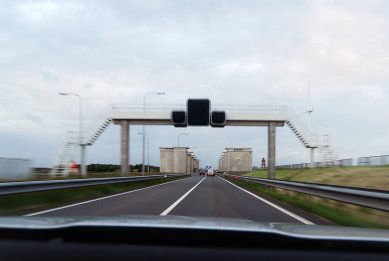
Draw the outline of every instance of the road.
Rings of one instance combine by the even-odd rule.
[[[31,214],[27,216],[105,216],[128,215],[171,215],[205,217],[242,218],[262,222],[303,223],[309,224],[309,221],[242,189],[231,183],[219,177],[215,177],[194,176],[192,177],[183,179],[146,188],[128,192],[58,208]]]

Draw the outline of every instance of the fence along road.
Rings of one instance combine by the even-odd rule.
[[[357,166],[382,166],[389,165],[389,155],[378,155],[380,156],[375,156],[361,157],[357,158]],[[354,166],[352,157],[348,159],[334,160],[330,161],[318,162],[314,162],[313,165],[314,168],[331,167],[350,167]],[[295,169],[308,168],[310,167],[310,163],[301,163],[297,164],[293,164],[283,165],[276,166],[276,168],[281,169]]]

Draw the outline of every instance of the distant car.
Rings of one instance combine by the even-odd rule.
[[[208,176],[215,176],[215,172],[216,174],[215,170],[208,170],[207,175]]]
[[[205,170],[201,169],[199,172],[200,175],[206,175],[206,174]]]

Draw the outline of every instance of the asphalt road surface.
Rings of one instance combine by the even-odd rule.
[[[264,199],[246,191],[227,181],[219,177],[215,177],[194,176],[192,177],[183,179],[146,188],[71,205],[31,214],[27,216],[105,216],[128,215],[171,215],[205,217],[213,217],[240,218],[263,222],[302,223],[310,224],[310,221],[292,213]]]

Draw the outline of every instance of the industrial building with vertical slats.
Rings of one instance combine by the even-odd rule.
[[[224,172],[229,173],[238,173],[236,174],[251,172],[252,170],[252,152],[251,148],[226,148],[225,150],[219,159],[218,165],[218,169]]]
[[[199,160],[190,152],[188,147],[161,147],[160,150],[160,172],[165,173],[193,173],[199,169]]]

